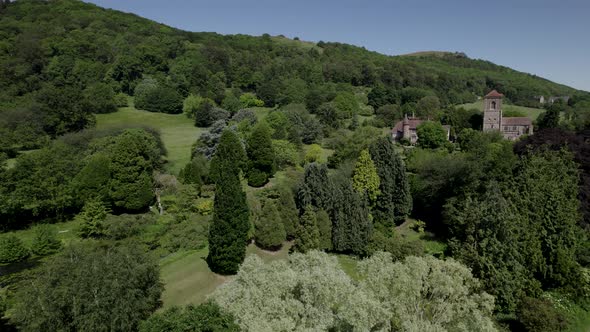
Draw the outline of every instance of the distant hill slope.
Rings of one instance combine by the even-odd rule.
[[[181,31],[134,15],[106,9],[90,4],[73,0],[19,0],[8,5],[0,15],[0,109],[32,107],[37,91],[49,84],[56,86],[71,86],[82,89],[96,82],[106,82],[116,92],[132,93],[139,80],[146,75],[172,86],[183,95],[194,92],[221,102],[226,88],[235,88],[256,93],[268,106],[305,101],[311,90],[333,91],[346,90],[348,86],[384,87],[388,94],[393,95],[387,102],[409,102],[408,95],[435,93],[443,105],[467,103],[493,89],[501,90],[514,104],[531,105],[534,95],[570,95],[581,93],[572,88],[485,61],[469,59],[460,53],[425,52],[407,56],[387,56],[351,45],[325,42],[313,43],[272,36],[222,35],[214,33]]]

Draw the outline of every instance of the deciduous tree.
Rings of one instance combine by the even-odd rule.
[[[163,287],[159,279],[159,268],[157,263],[137,247],[104,247],[90,243],[85,243],[71,246],[40,267],[26,283],[20,288],[16,295],[16,303],[11,316],[11,321],[22,330],[57,331],[61,330],[92,331],[104,330],[115,331],[128,331],[137,329],[138,325],[160,306],[160,297]]]

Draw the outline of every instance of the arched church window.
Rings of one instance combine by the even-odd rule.
[[[493,101],[491,103],[491,109],[496,109],[496,103],[497,102]]]

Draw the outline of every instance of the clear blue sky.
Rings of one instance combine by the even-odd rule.
[[[353,44],[386,54],[395,55],[427,50],[462,51],[472,58],[481,58],[522,71],[532,73],[580,89],[590,91],[590,0],[500,0],[496,1],[464,0],[389,0],[363,1],[341,0],[214,0],[205,1],[169,0],[88,0],[100,6],[130,12],[171,26],[190,31],[210,31],[225,34],[238,34],[260,35],[266,33],[273,35],[282,34],[291,38],[297,36],[303,40],[316,41],[333,41]]]

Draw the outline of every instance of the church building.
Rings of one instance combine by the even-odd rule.
[[[493,90],[484,97],[483,129],[483,131],[488,131],[499,130],[506,139],[515,140],[519,138],[520,136],[533,134],[533,127],[531,119],[527,117],[502,117],[502,101],[503,95],[495,90]]]

